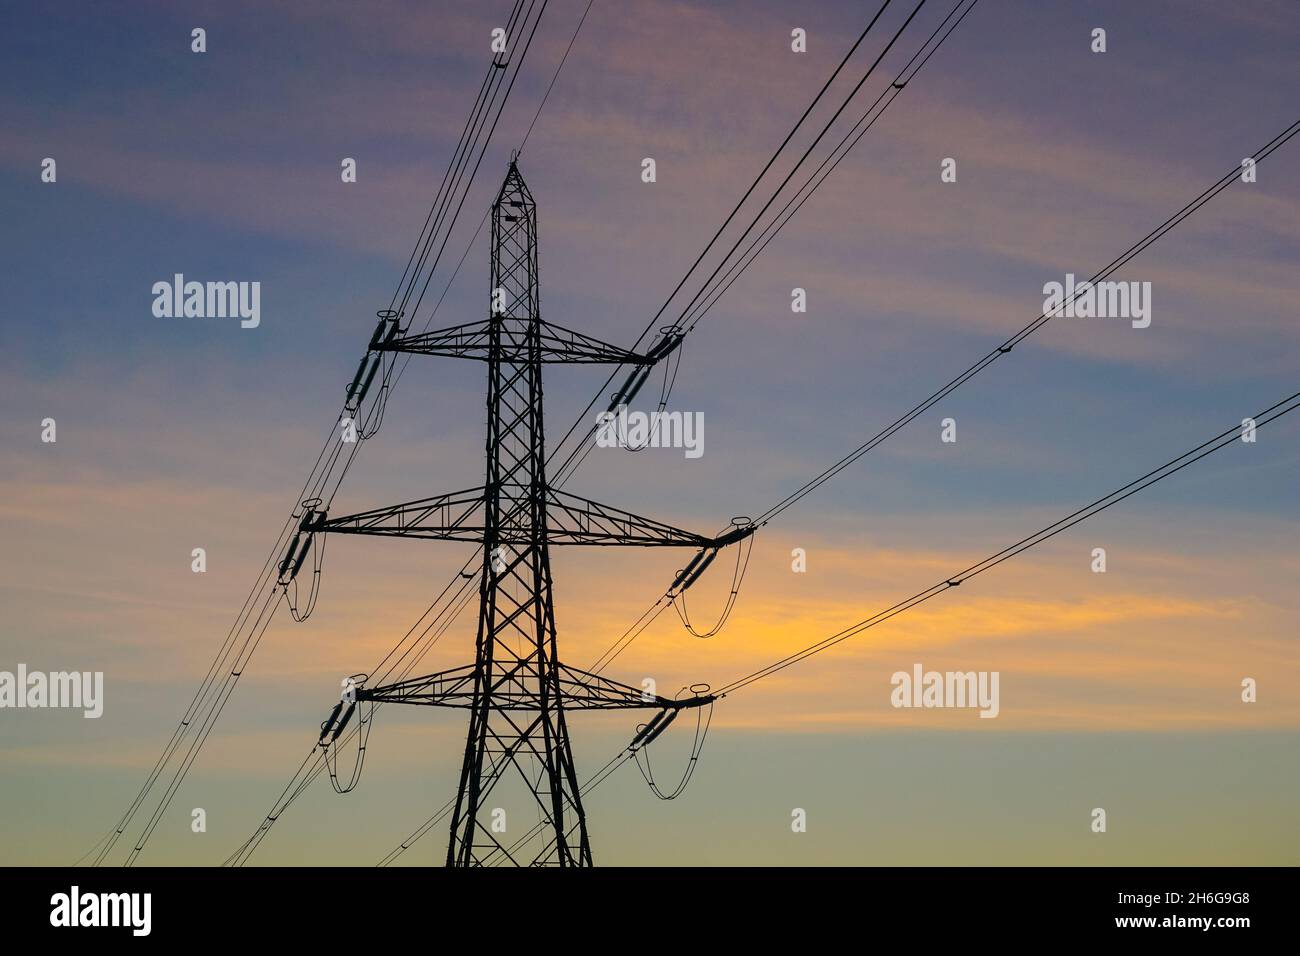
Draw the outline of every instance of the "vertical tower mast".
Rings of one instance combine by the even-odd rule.
[[[483,802],[501,776],[513,767],[523,774],[544,815],[549,815],[555,835],[550,849],[560,865],[591,865],[591,855],[566,724],[556,664],[558,657],[546,523],[546,492],[536,206],[513,162],[491,211],[491,306],[488,335],[488,387],[484,537],[475,672],[475,695],[447,857],[448,865],[469,865],[497,845],[480,819]],[[502,698],[510,705],[520,693],[537,701],[537,713],[515,712],[497,706]],[[571,824],[578,831],[571,847],[568,834]]]

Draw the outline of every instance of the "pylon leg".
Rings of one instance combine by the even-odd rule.
[[[486,586],[480,618],[475,694],[447,855],[448,866],[471,866],[491,864],[592,866],[590,846],[559,684],[559,672],[554,665],[556,645],[549,570],[543,548],[521,556]],[[526,790],[539,820],[533,829],[506,826],[497,816],[512,782],[515,796]],[[504,636],[524,620],[540,629],[528,653],[520,655]],[[520,604],[510,597],[507,582],[525,569],[535,573],[539,587]],[[521,700],[534,706],[520,707]]]

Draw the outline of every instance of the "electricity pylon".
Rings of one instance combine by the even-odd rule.
[[[615,396],[611,408],[630,400],[655,364],[680,345],[682,332],[670,327],[645,354],[621,349],[541,319],[539,305],[536,206],[513,160],[491,211],[491,305],[487,320],[410,336],[400,328],[401,315],[382,312],[371,350],[476,359],[488,364],[486,480],[482,487],[332,519],[309,510],[304,532],[385,535],[481,543],[480,606],[474,663],[422,677],[356,690],[355,700],[466,708],[470,721],[446,860],[450,867],[519,862],[484,815],[488,797],[514,767],[535,802],[550,839],[531,865],[591,866],[592,856],[565,713],[584,709],[651,708],[661,712],[638,736],[646,743],[681,710],[710,703],[711,695],[669,699],[563,664],[558,652],[549,551],[550,545],[624,545],[694,547],[701,550],[678,580],[701,569],[718,549],[751,534],[753,527],[736,527],[716,538],[698,535],[549,487],[545,471],[542,365],[549,363],[612,363],[632,366],[631,376]],[[321,735],[341,731],[337,706]]]

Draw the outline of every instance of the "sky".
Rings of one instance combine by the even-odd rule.
[[[453,149],[509,3],[4,3],[0,45],[0,250],[3,254],[0,451],[0,671],[103,671],[105,712],[0,709],[0,863],[70,864],[108,830],[137,791],[221,643],[335,417],[378,310],[387,305]],[[692,783],[676,801],[657,801],[633,768],[622,768],[585,801],[598,865],[1295,864],[1300,861],[1300,670],[1296,650],[1297,420],[1286,418],[944,596],[718,702]],[[983,0],[686,342],[669,407],[704,415],[704,451],[597,449],[566,489],[704,534],[766,509],[930,394],[1042,312],[1044,283],[1092,274],[1298,119],[1300,9],[1286,2]],[[1115,275],[1151,286],[1152,322],[1062,317],[761,530],[728,626],[702,641],[664,613],[605,673],[632,685],[724,684],[890,606],[1160,465],[1296,391],[1300,142],[1292,140]],[[630,347],[866,25],[876,3],[595,1],[518,160],[538,205],[542,316]],[[317,611],[302,625],[279,613],[141,862],[217,865],[253,832],[314,739],[345,675],[367,670],[402,636],[471,552],[462,544],[342,536],[330,545]],[[360,787],[341,797],[320,781],[276,824],[254,863],[372,866],[453,794],[465,732],[462,712],[389,706],[376,718]],[[340,514],[483,483],[483,366],[417,356],[335,500]],[[585,10],[586,0],[551,0],[449,244],[451,262],[469,250],[434,325],[484,318],[489,289],[486,235],[470,242]],[[585,668],[671,583],[681,552],[558,548],[552,554],[561,655]],[[154,316],[151,287],[173,277],[261,282],[261,322]],[[999,672],[1000,713],[891,707],[891,674],[924,670]],[[579,776],[596,770],[628,743],[637,718],[619,713],[571,716]],[[546,417],[558,438],[604,381],[599,369],[548,367]],[[953,6],[930,0],[863,92],[873,97]],[[827,99],[846,93],[912,6],[896,0]],[[473,659],[472,606],[426,658],[430,672]],[[709,622],[729,592],[730,554],[690,592],[691,618]],[[656,780],[675,781],[690,753],[687,720],[654,745]],[[441,863],[447,838],[439,826],[398,862]],[[206,29],[207,52],[191,52],[192,28]],[[356,159],[356,183],[340,180],[343,158]]]

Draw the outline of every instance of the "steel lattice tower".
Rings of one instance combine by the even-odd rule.
[[[546,539],[547,520],[540,319],[538,288],[536,206],[513,162],[491,213],[491,313],[488,348],[486,512],[475,672],[475,693],[448,855],[448,864],[471,865],[482,842],[479,817],[482,800],[500,774],[512,764],[533,777],[532,792],[554,823],[556,859],[563,865],[591,865],[591,853],[565,718],[560,682],[549,551]],[[513,713],[510,705],[519,694],[536,701],[537,711]],[[536,766],[525,769],[518,758],[528,753]],[[578,833],[570,846],[570,824]]]
[[[754,530],[738,527],[718,537],[701,536],[550,487],[545,474],[542,365],[548,363],[620,364],[633,366],[632,376],[614,398],[612,408],[631,397],[653,365],[680,345],[681,329],[664,329],[660,340],[644,354],[623,350],[540,318],[536,205],[513,160],[491,211],[491,304],[487,320],[411,336],[399,327],[401,316],[382,312],[371,350],[469,358],[485,362],[488,368],[486,474],[484,487],[332,519],[316,514],[302,528],[311,533],[373,534],[477,542],[482,547],[475,663],[422,677],[356,691],[356,699],[469,709],[470,720],[446,859],[448,866],[470,866],[503,860],[534,865],[590,866],[592,856],[565,714],[578,709],[658,709],[661,716],[650,724],[662,730],[663,717],[711,702],[711,695],[667,699],[561,663],[558,651],[549,546],[574,544],[696,547],[701,550],[689,568]],[[550,841],[532,860],[519,860],[491,827],[489,796],[516,772],[535,804]],[[335,724],[338,708],[322,732],[322,743]]]

